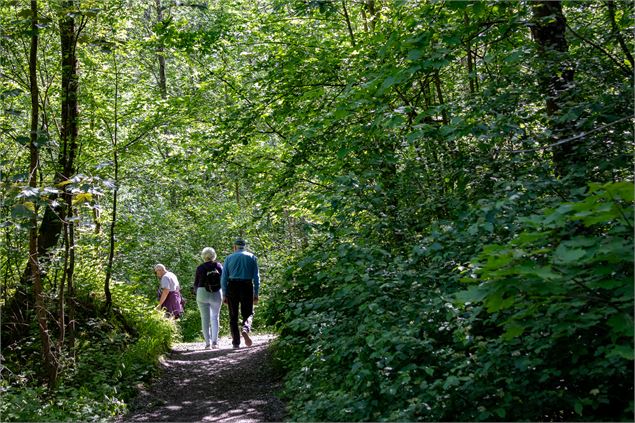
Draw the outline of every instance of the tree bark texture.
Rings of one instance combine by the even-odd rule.
[[[29,239],[29,257],[30,279],[33,284],[35,297],[35,308],[41,342],[42,354],[47,375],[49,388],[55,387],[57,381],[58,367],[56,358],[52,350],[52,344],[48,329],[46,305],[44,300],[41,274],[38,255],[37,214],[37,200],[33,200],[34,209],[31,219]],[[39,106],[38,100],[39,92],[37,81],[38,17],[38,7],[37,0],[31,0],[31,39],[29,63],[29,71],[31,102],[30,160],[29,177],[29,185],[32,189],[37,187],[37,173],[39,162],[38,138]]]
[[[348,31],[351,39],[351,43],[354,48],[356,45],[356,43],[352,26],[348,12],[345,0],[342,0],[342,6],[345,19],[347,26]]]
[[[369,19],[369,23],[368,23],[370,31],[374,33],[379,17],[379,12],[375,0],[366,0],[364,4],[363,3],[363,7],[368,13]]]
[[[167,86],[166,73],[165,50],[163,45],[160,40],[158,49],[157,47],[157,52],[159,67],[159,84],[160,94],[162,99],[167,99]],[[157,18],[157,23],[161,23],[163,20],[163,9],[161,0],[156,0]]]
[[[78,102],[77,98],[78,82],[76,49],[78,32],[76,28],[75,19],[70,15],[66,14],[59,21],[61,56],[61,96],[60,149],[55,179],[55,184],[62,185],[62,202],[57,201],[57,196],[51,196],[46,206],[37,237],[37,250],[40,263],[40,267],[47,257],[49,252],[57,245],[65,223],[68,211],[72,205],[72,196],[66,185],[75,172],[75,160],[78,150],[77,138],[78,134]],[[21,278],[16,294],[8,306],[11,322],[3,321],[3,327],[11,327],[18,338],[25,335],[28,330],[28,322],[26,316],[29,310],[33,307],[34,297],[31,266],[27,264]],[[73,5],[73,1],[68,1],[63,4],[70,9]]]
[[[117,214],[118,199],[119,177],[118,135],[118,101],[119,79],[116,54],[113,54],[113,63],[115,71],[115,85],[114,108],[114,127],[111,133],[111,141],[113,149],[114,178],[115,184],[113,198],[112,214],[110,228],[108,262],[106,270],[106,277],[104,283],[104,290],[106,301],[105,305],[108,310],[112,305],[112,298],[110,288],[110,283],[112,275],[112,268],[114,260],[116,238],[115,237]]]
[[[476,91],[476,72],[474,64],[474,55],[472,51],[472,44],[470,39],[468,37],[468,41],[466,43],[466,49],[467,69],[469,85],[469,90],[470,94],[474,94]],[[469,28],[470,24],[469,14],[465,13],[464,20],[466,28]]]
[[[556,122],[556,118],[560,115],[568,93],[572,89],[574,78],[574,69],[568,58],[568,44],[565,37],[566,25],[566,20],[562,10],[562,5],[560,1],[539,1],[531,3],[534,21],[531,27],[532,34],[537,45],[539,56],[539,67],[540,82],[546,98],[546,108],[547,116],[552,120],[551,128],[557,140],[567,136],[570,130],[568,125]],[[556,175],[561,176],[567,175],[575,164],[583,162],[582,154],[576,151],[574,143],[565,143],[554,147],[553,152],[554,170]]]

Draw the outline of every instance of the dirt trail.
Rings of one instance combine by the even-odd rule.
[[[142,390],[130,406],[132,410],[119,421],[172,422],[201,421],[236,422],[282,421],[284,417],[284,404],[274,395],[281,387],[279,377],[275,376],[267,361],[268,347],[273,335],[253,335],[253,346],[248,348],[243,345],[238,349],[232,349],[230,337],[224,338],[219,341],[220,348],[216,350],[205,350],[202,343],[185,343],[175,345],[172,351],[161,363],[162,375],[146,390]]]

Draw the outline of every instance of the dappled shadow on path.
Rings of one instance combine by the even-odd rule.
[[[273,337],[269,335],[259,335],[252,337],[254,344],[249,348],[232,349],[229,339],[221,340],[219,350],[204,350],[202,343],[178,344],[161,364],[163,375],[146,390],[141,390],[139,395],[131,405],[131,411],[119,421],[155,422],[153,421],[174,422],[199,421],[238,422],[281,421],[284,417],[284,404],[274,395],[280,388],[280,380],[274,376],[268,364],[267,357],[269,343]]]

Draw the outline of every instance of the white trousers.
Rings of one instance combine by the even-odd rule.
[[[201,324],[203,336],[205,340],[206,345],[214,344],[218,342],[219,326],[219,315],[222,303],[222,291],[220,290],[216,292],[208,292],[204,287],[198,287],[196,294],[196,298],[201,318]]]

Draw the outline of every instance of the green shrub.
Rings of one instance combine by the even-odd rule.
[[[289,263],[269,306],[268,313],[276,320],[281,334],[275,346],[275,360],[288,372],[285,387],[291,418],[303,421],[386,421],[581,420],[628,419],[632,412],[632,288],[632,184],[609,184],[593,187],[580,201],[557,204],[549,197],[535,204],[556,204],[537,215],[523,216],[518,214],[530,210],[534,194],[505,193],[502,199],[481,200],[479,207],[461,212],[455,221],[433,223],[431,230],[401,251],[388,252],[376,246],[325,240],[302,252]],[[461,281],[472,268],[471,282],[483,282],[464,292]],[[456,303],[456,292],[463,302]]]
[[[465,414],[467,418],[490,419],[498,417],[513,420],[528,418],[532,420],[633,420],[633,183],[623,183],[592,184],[587,196],[581,201],[564,203],[522,220],[526,229],[507,243],[488,245],[474,262],[470,276],[465,280],[473,285],[458,296],[470,313],[472,346],[470,352],[476,365],[472,382],[460,388],[461,395],[485,408],[479,415]]]
[[[49,392],[45,386],[38,384],[34,369],[41,367],[39,339],[35,327],[30,337],[19,345],[3,350],[8,368],[0,386],[2,390],[0,409],[3,421],[90,421],[113,417],[125,412],[126,400],[136,393],[136,386],[151,375],[158,362],[158,357],[166,352],[173,341],[179,338],[178,326],[175,321],[163,317],[147,299],[134,293],[135,287],[116,283],[112,285],[113,307],[111,312],[101,312],[102,305],[88,292],[83,292],[78,296],[75,337],[73,348],[64,348],[59,358],[62,366],[59,386]],[[89,283],[82,288],[90,287]]]

